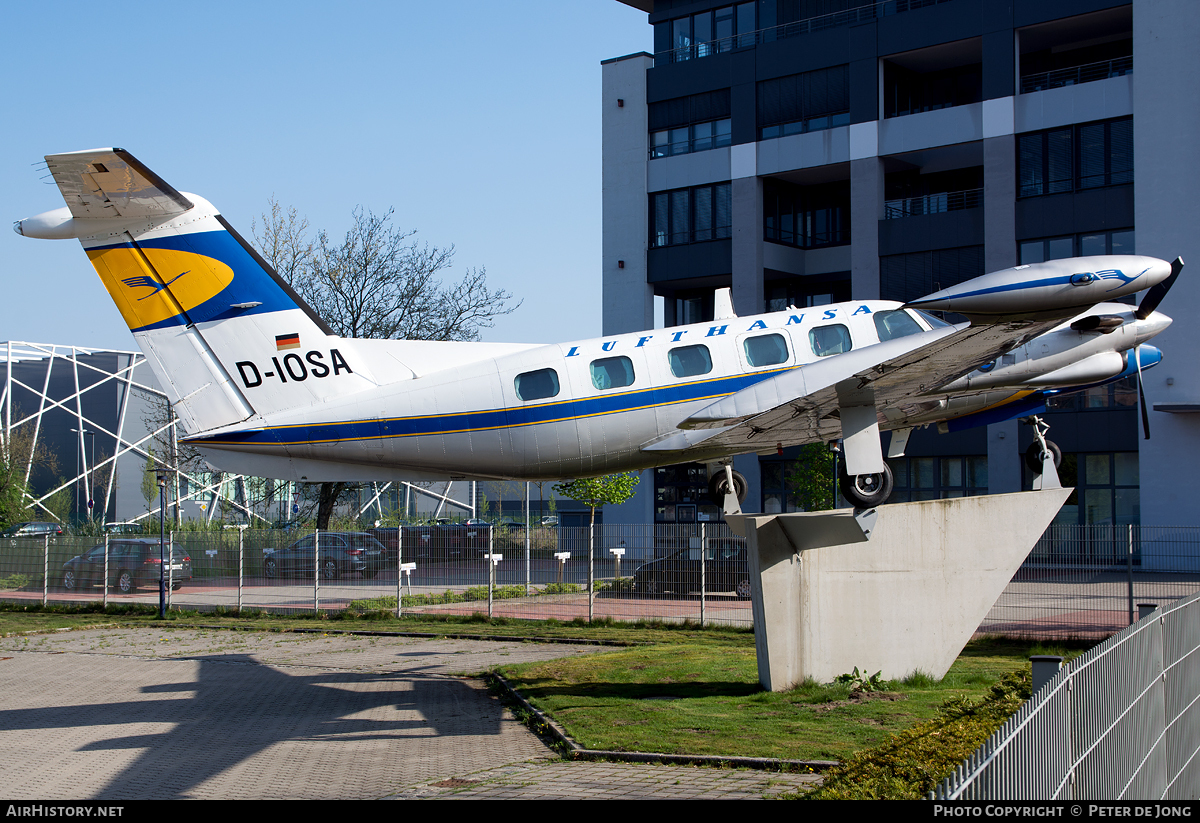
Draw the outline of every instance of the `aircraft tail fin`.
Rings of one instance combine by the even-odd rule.
[[[105,286],[136,339],[190,435],[368,388],[375,383],[352,351],[353,342],[334,336],[329,328],[205,199],[176,191],[125,150],[113,148],[46,156],[46,162],[68,206],[19,222],[14,228],[24,236],[79,239]]]

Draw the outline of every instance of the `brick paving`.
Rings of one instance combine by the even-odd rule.
[[[813,777],[738,770],[617,763],[566,762],[558,758],[502,708],[473,675],[502,662],[549,659],[593,652],[593,647],[515,642],[159,629],[109,629],[0,639],[0,794],[9,799],[157,799],[586,798],[758,798],[810,782]]]

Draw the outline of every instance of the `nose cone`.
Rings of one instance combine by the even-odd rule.
[[[1153,311],[1146,318],[1136,321],[1136,341],[1140,344],[1158,335],[1172,324],[1172,318],[1158,311]]]

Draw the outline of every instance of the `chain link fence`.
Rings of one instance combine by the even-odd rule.
[[[177,609],[303,613],[355,609],[410,614],[485,615],[521,619],[663,621],[751,627],[752,616],[745,541],[722,523],[509,529],[459,523],[374,529],[369,532],[230,530],[218,532],[181,531],[168,533],[164,542],[173,547],[162,563],[157,536],[11,538],[0,540],[0,599],[48,604],[157,604],[161,569],[170,606]],[[1140,603],[1163,605],[1200,590],[1200,528],[1055,526],[1048,530],[979,628],[980,633],[1052,638],[1101,638],[1131,624]]]

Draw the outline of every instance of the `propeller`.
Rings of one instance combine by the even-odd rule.
[[[1158,306],[1178,278],[1184,264],[1180,256],[1171,262],[1171,274],[1163,281],[1149,289],[1135,313],[1136,318],[1140,320],[1146,319]]]
[[[1134,346],[1133,353],[1137,369],[1138,380],[1137,381],[1143,431],[1145,440],[1150,440],[1150,427],[1147,402],[1143,387],[1143,379],[1140,352],[1140,346]],[[1171,277],[1174,278],[1178,273],[1173,264],[1173,272]]]

